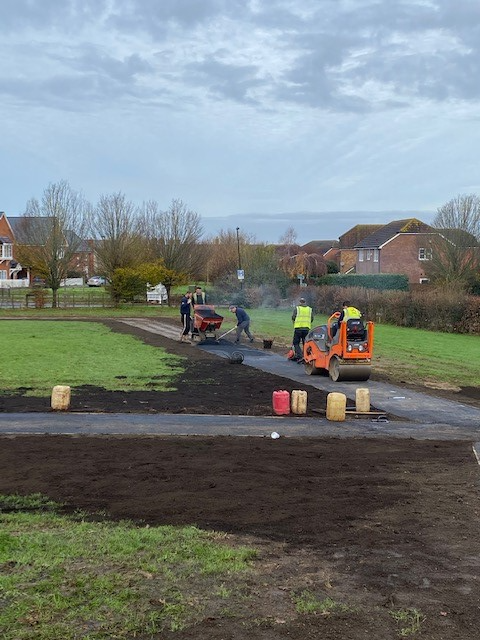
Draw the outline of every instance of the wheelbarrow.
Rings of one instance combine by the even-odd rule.
[[[216,312],[214,306],[210,305],[201,304],[199,305],[194,305],[194,318],[192,334],[192,339],[197,339],[200,341],[212,340],[217,341],[217,333],[220,328],[224,318]]]

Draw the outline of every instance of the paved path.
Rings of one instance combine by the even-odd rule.
[[[316,419],[296,416],[266,417],[154,414],[88,414],[68,413],[0,414],[0,433],[21,434],[64,434],[205,435],[266,436],[276,431],[280,436],[343,437],[390,437],[424,439],[458,439],[480,441],[480,409],[408,390],[388,384],[371,381],[359,383],[335,383],[323,376],[308,376],[301,365],[289,361],[284,357],[267,350],[238,345],[224,339],[218,344],[191,345],[227,359],[233,351],[241,351],[244,356],[244,364],[312,387],[318,389],[345,393],[352,401],[359,386],[370,389],[371,404],[384,411],[405,420],[385,423],[367,419],[348,420],[344,422],[332,422],[320,417]],[[123,323],[177,340],[179,332],[172,325],[147,318],[141,319],[122,319]]]
[[[0,414],[0,433],[9,434],[134,435],[192,435],[257,436],[264,437],[276,432],[282,437],[389,437],[415,439],[456,440],[480,440],[480,429],[472,427],[453,427],[448,424],[421,424],[413,422],[375,422],[371,420],[350,420],[343,422],[332,422],[322,418],[307,418],[298,416],[266,417],[159,414],[125,414],[36,413],[22,414]]]
[[[478,428],[480,433],[480,409],[474,407],[424,394],[386,383],[372,381],[360,382],[333,382],[327,377],[306,375],[303,366],[288,360],[284,357],[268,350],[251,348],[250,345],[236,345],[224,338],[217,344],[209,342],[193,346],[225,358],[229,357],[233,351],[241,351],[244,357],[244,364],[269,373],[275,374],[306,385],[329,392],[343,392],[350,400],[354,400],[357,387],[368,388],[372,405],[386,412],[407,420],[413,420],[424,423],[445,423],[454,426],[464,426],[469,429]],[[149,319],[125,319],[124,323],[171,338],[178,339],[178,333],[172,325]]]

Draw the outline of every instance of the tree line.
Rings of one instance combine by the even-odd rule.
[[[118,301],[144,292],[146,283],[163,282],[170,294],[170,288],[194,280],[206,281],[230,290],[238,288],[237,269],[241,266],[248,276],[248,286],[275,285],[281,294],[285,295],[288,287],[295,283],[298,274],[302,274],[306,282],[314,282],[315,278],[337,270],[335,265],[326,263],[322,255],[303,251],[297,242],[295,229],[290,227],[276,245],[257,242],[254,237],[238,230],[221,230],[215,237],[205,238],[200,215],[179,199],[173,199],[166,211],[153,199],[136,206],[121,192],[101,196],[95,206],[90,203],[66,181],[49,184],[40,199],[32,198],[27,203],[22,221],[16,230],[16,259],[25,267],[45,278],[53,293],[53,306],[57,306],[57,294],[62,282],[72,270],[75,256],[86,249],[86,241],[94,252],[97,272],[110,280],[112,296]],[[437,284],[472,291],[480,287],[480,198],[475,195],[458,196],[439,208],[432,224],[440,233],[432,236],[431,253],[424,267],[431,281]]]
[[[255,238],[238,230],[222,230],[214,237],[205,239],[200,214],[190,209],[181,199],[173,199],[167,209],[163,211],[158,202],[150,200],[137,207],[120,192],[101,196],[95,206],[90,203],[66,181],[49,184],[39,199],[33,198],[28,201],[21,222],[16,229],[16,259],[26,268],[45,279],[53,294],[53,306],[57,306],[57,294],[62,282],[74,268],[75,258],[81,252],[94,250],[96,271],[109,280],[112,296],[117,300],[131,298],[145,290],[145,284],[163,282],[169,294],[172,286],[183,284],[193,279],[228,285],[238,284],[237,271],[240,256],[243,269],[248,273],[248,282],[252,285],[270,282],[285,288],[298,273],[305,273],[307,277],[326,274],[327,268],[322,256],[302,253],[299,246],[291,242],[280,249],[275,246],[256,242]]]

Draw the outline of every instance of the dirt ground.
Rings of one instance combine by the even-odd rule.
[[[70,510],[104,511],[111,518],[127,518],[147,524],[191,524],[225,533],[226,544],[250,544],[260,552],[251,573],[236,584],[225,584],[236,596],[226,606],[219,596],[205,595],[205,615],[185,631],[161,633],[155,640],[238,640],[248,639],[339,640],[384,640],[408,636],[409,622],[395,622],[394,613],[417,610],[421,630],[412,636],[427,640],[477,640],[480,608],[479,469],[470,442],[445,442],[404,440],[283,438],[183,437],[4,436],[0,438],[0,493],[40,493],[67,504]],[[75,410],[119,411],[155,411],[271,415],[271,390],[289,387],[285,380],[217,359],[193,347],[177,344],[155,335],[136,332],[147,341],[190,357],[180,390],[160,400],[157,394],[100,394],[89,388],[75,399]],[[327,598],[346,607],[323,614],[298,614],[293,599],[307,591],[320,600]],[[39,410],[33,403],[30,409],[17,397],[17,410]],[[1,410],[11,410],[7,398],[1,397]],[[129,334],[132,328],[113,323]]]

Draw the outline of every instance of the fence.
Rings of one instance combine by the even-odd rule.
[[[35,289],[23,288],[6,288],[0,287],[0,308],[7,309],[38,308],[48,308],[52,306],[52,295],[50,290],[42,288]],[[83,290],[73,291],[63,288],[58,291],[58,298],[57,302],[59,308],[108,308],[114,306],[110,295],[102,291],[94,290]]]

